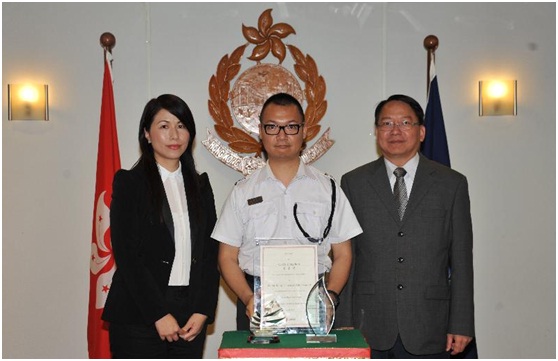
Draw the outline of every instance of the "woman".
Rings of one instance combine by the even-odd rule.
[[[149,101],[145,107],[139,127],[140,158],[131,170],[121,170],[115,173],[110,216],[112,245],[117,267],[103,313],[103,319],[110,322],[109,335],[113,358],[202,358],[207,324],[214,322],[219,283],[217,264],[218,245],[210,236],[216,220],[213,192],[206,172],[200,175],[196,171],[191,148],[196,134],[193,116],[186,103],[177,96],[166,94]]]

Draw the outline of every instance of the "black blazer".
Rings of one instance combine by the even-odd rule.
[[[157,216],[148,194],[148,182],[144,167],[140,164],[130,170],[120,170],[114,176],[110,218],[112,246],[117,268],[114,275],[102,317],[102,319],[110,322],[130,324],[152,324],[170,312],[164,299],[175,254],[173,222],[168,202],[165,197],[162,207],[163,222]],[[220,277],[217,266],[218,243],[210,237],[216,221],[216,214],[212,189],[207,174],[203,173],[199,177],[201,200],[200,209],[194,209],[188,204],[190,224],[192,253],[189,289],[190,308],[195,312],[208,316],[207,324],[214,321]],[[184,184],[188,186],[185,178]]]

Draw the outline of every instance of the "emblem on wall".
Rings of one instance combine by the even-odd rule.
[[[218,63],[217,70],[209,82],[209,98],[208,102],[209,112],[215,123],[214,127],[217,137],[208,129],[207,139],[201,142],[215,157],[230,167],[246,175],[264,166],[266,161],[261,157],[262,149],[258,139],[259,115],[262,105],[268,97],[280,92],[288,93],[298,99],[305,110],[305,124],[307,131],[306,144],[319,135],[321,128],[319,123],[327,111],[326,90],[325,80],[318,72],[316,63],[310,55],[305,55],[294,45],[286,44],[282,41],[291,34],[295,34],[294,28],[286,23],[273,24],[271,9],[267,9],[259,17],[258,28],[242,25],[243,36],[249,42],[238,47],[229,55],[224,55]],[[303,151],[301,158],[305,164],[311,164],[322,156],[335,142],[329,138],[329,127],[313,145]],[[251,55],[247,59],[256,63],[238,76],[241,69],[241,60],[247,48],[254,44]],[[295,75],[282,65],[288,54],[292,59]],[[279,60],[279,64],[261,63],[270,54]],[[236,120],[240,127],[236,126],[232,120]]]

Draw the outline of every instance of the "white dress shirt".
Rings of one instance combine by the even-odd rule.
[[[190,225],[184,183],[180,162],[178,168],[175,172],[170,172],[158,164],[158,167],[164,187],[166,195],[171,211],[174,227],[175,257],[173,263],[169,282],[169,286],[185,286],[189,285],[191,258],[191,248]]]

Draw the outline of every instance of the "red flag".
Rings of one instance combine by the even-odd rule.
[[[112,252],[110,233],[110,206],[112,191],[112,182],[114,174],[121,168],[117,133],[110,59],[110,53],[106,51],[105,60],[99,136],[93,221],[90,266],[90,284],[88,330],[87,329],[89,358],[111,358],[107,324],[102,321],[101,317],[116,266]]]

